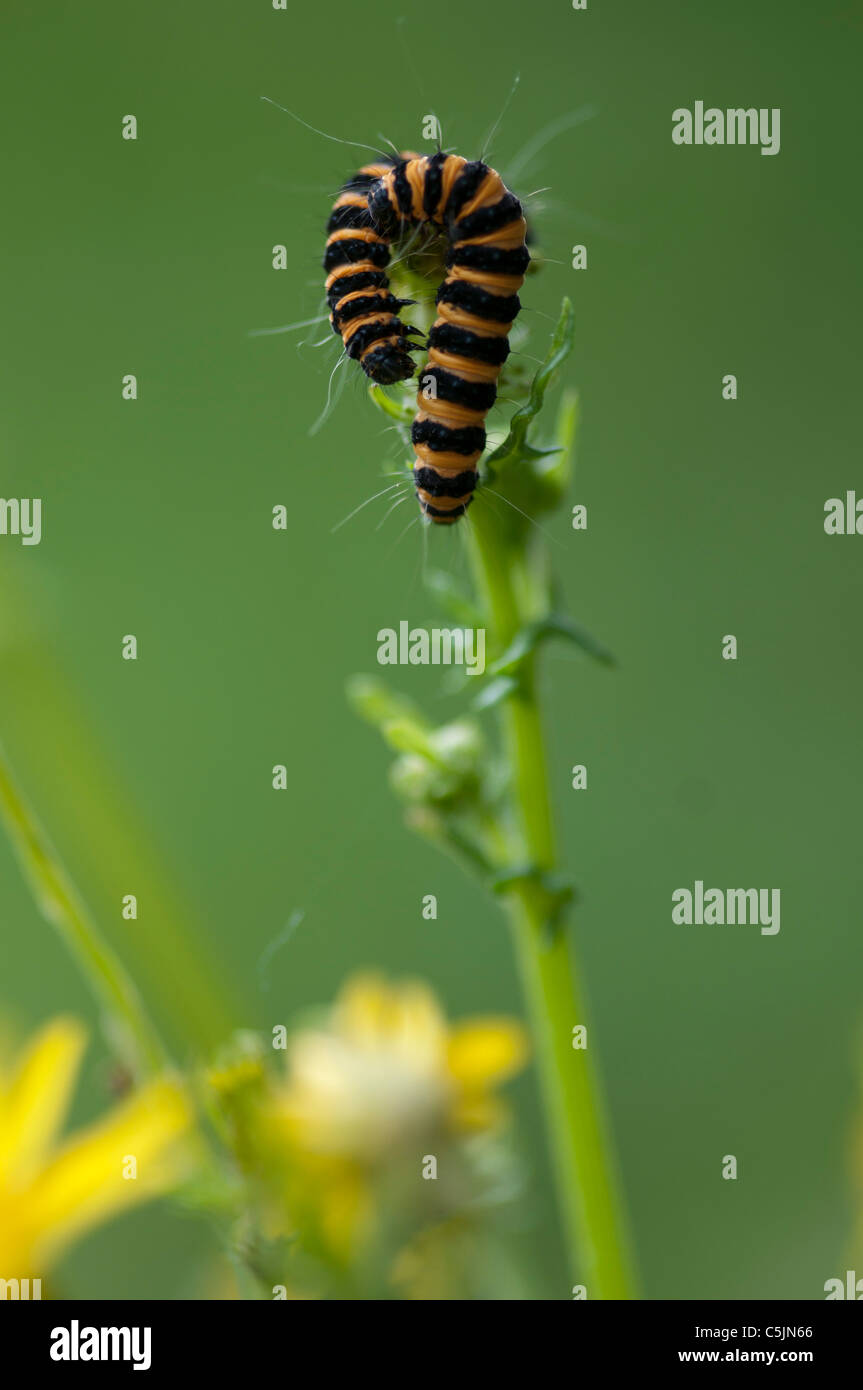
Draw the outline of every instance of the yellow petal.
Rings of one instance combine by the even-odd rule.
[[[342,989],[335,1007],[335,1027],[340,1034],[363,1048],[392,1050],[411,1058],[424,1068],[436,1066],[444,1059],[445,1023],[435,997],[429,989],[419,982],[409,981],[393,986],[373,973],[355,975]]]
[[[48,1153],[63,1123],[68,1109],[86,1041],[85,1030],[73,1019],[59,1018],[46,1025],[34,1038],[20,1059],[12,1076],[0,1093],[0,1185],[12,1192],[26,1184]]]
[[[499,1084],[517,1073],[525,1064],[528,1054],[527,1036],[523,1027],[514,1020],[503,1018],[481,1018],[453,1026],[450,1033],[448,1047],[448,1068],[454,1080],[466,1089],[471,1090]]]
[[[394,1041],[401,1052],[424,1070],[440,1072],[445,1065],[447,1041],[446,1021],[432,992],[424,984],[408,981],[398,989],[396,1037]]]
[[[377,1046],[389,1036],[393,1022],[392,998],[386,982],[378,975],[371,973],[364,973],[353,976],[343,987],[336,1001],[334,1012],[335,1026],[338,1032],[364,1046]]]
[[[147,1085],[104,1120],[75,1136],[40,1174],[28,1197],[28,1214],[38,1258],[46,1262],[54,1257],[72,1238],[118,1212],[175,1186],[184,1173],[191,1154],[180,1142],[189,1132],[192,1118],[189,1104],[179,1083],[165,1078]],[[135,1159],[137,1176],[123,1176]]]

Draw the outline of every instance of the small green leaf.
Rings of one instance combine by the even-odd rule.
[[[515,693],[519,686],[518,680],[509,675],[501,675],[484,686],[474,700],[472,707],[475,712],[485,711],[495,707],[505,699]]]
[[[369,386],[369,395],[374,404],[387,415],[401,423],[410,423],[416,412],[414,407],[392,398],[378,385]]]
[[[553,336],[548,355],[532,379],[528,401],[513,414],[507,439],[485,460],[487,465],[500,464],[516,454],[524,457],[524,449],[533,447],[525,445],[528,426],[542,408],[546,391],[556,371],[572,350],[574,343],[574,314],[571,300],[564,298],[561,308],[561,314]]]
[[[416,707],[411,701],[391,690],[385,682],[375,677],[359,674],[350,678],[347,683],[348,700],[360,716],[372,725],[379,727],[391,721],[410,720],[422,725],[425,721]]]
[[[347,682],[347,692],[350,703],[366,721],[376,727],[387,744],[397,753],[415,753],[434,765],[444,769],[449,768],[446,759],[442,758],[434,740],[436,733],[418,708],[410,701],[394,692],[382,681],[374,677],[356,675]]]
[[[513,676],[525,660],[538,650],[542,643],[553,637],[560,637],[575,645],[603,664],[611,666],[615,664],[615,657],[604,645],[577,622],[565,615],[551,614],[545,618],[530,624],[521,630],[510,645],[489,671],[494,676]]]
[[[386,721],[380,725],[380,731],[387,744],[396,752],[417,754],[432,764],[442,769],[449,770],[449,766],[445,758],[441,757],[424,724],[417,719],[404,717]]]

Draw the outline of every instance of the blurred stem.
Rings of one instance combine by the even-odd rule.
[[[164,1069],[166,1059],[163,1049],[134,984],[97,929],[38,820],[18,789],[0,745],[0,808],[24,875],[45,918],[57,928],[87,979],[91,982],[106,1014],[107,1031],[136,1080]]]
[[[536,1046],[537,1062],[565,1231],[571,1278],[580,1268],[589,1298],[628,1299],[634,1293],[615,1164],[607,1130],[601,1093],[590,1046],[582,1051],[572,1049],[572,1027],[587,1023],[575,966],[564,929],[549,931],[545,896],[538,885],[523,881],[509,899],[516,952]],[[514,799],[525,858],[539,871],[552,871],[556,858],[544,739],[536,694],[533,658],[521,667],[519,689],[504,704],[505,735],[514,782]],[[522,612],[513,582],[523,557],[507,548],[498,523],[478,494],[471,518],[478,575],[492,623],[494,647],[504,651],[533,614]]]

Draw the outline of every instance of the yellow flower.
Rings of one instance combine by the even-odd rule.
[[[481,1018],[449,1026],[433,994],[421,983],[389,984],[378,976],[363,974],[348,981],[336,1001],[326,1026],[296,1033],[288,1055],[289,1078],[282,1099],[282,1113],[293,1143],[310,1154],[354,1159],[365,1165],[378,1163],[426,1135],[496,1128],[506,1113],[494,1090],[523,1066],[528,1052],[524,1031],[516,1021],[502,1018]]]
[[[67,1113],[86,1041],[83,1029],[76,1021],[62,1018],[46,1024],[12,1066],[0,1065],[0,1279],[40,1278],[74,1238],[122,1210],[174,1187],[184,1171],[189,1156],[182,1141],[190,1131],[191,1113],[181,1086],[174,1080],[162,1078],[145,1085],[103,1119],[58,1144],[58,1137]]]
[[[299,1287],[310,1297],[345,1290],[337,1281],[373,1248],[381,1210],[387,1212],[386,1240],[401,1239],[429,1218],[408,1175],[418,1176],[426,1153],[454,1158],[448,1170],[465,1172],[469,1149],[456,1156],[462,1138],[498,1128],[507,1113],[495,1090],[522,1067],[527,1057],[526,1035],[517,1021],[492,1016],[450,1025],[430,989],[418,982],[391,983],[372,973],[351,977],[317,1024],[299,1028],[289,1039],[284,1073],[275,1077],[260,1065],[242,1065],[246,1052],[241,1045],[228,1050],[208,1077],[253,1199],[253,1214],[247,1213],[258,1263],[268,1259],[276,1283]],[[296,1264],[290,1276],[279,1266],[278,1244],[288,1241]]]
[[[450,1026],[430,989],[416,981],[391,984],[375,974],[360,974],[346,982],[322,1026],[297,1032],[288,1047],[288,1078],[276,1100],[276,1117],[289,1152],[288,1209],[311,1238],[338,1260],[349,1260],[372,1232],[375,1214],[374,1181],[404,1159],[455,1136],[499,1127],[507,1112],[493,1091],[522,1067],[528,1054],[525,1032],[517,1022],[502,1018],[481,1018]]]

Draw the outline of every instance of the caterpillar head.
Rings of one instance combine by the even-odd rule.
[[[375,382],[382,385],[390,385],[413,376],[415,369],[415,365],[407,350],[404,340],[400,337],[379,342],[362,359],[361,365],[365,373]]]

